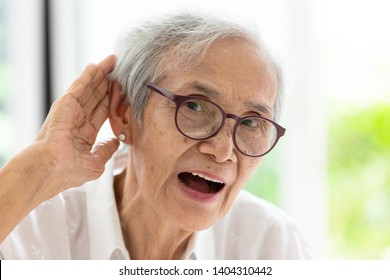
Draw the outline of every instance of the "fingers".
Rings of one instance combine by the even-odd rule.
[[[82,106],[86,114],[87,115],[91,114],[98,107],[100,102],[105,99],[108,95],[108,91],[109,83],[107,79],[101,82],[92,92],[93,93],[88,96],[90,96],[88,100],[84,101],[84,103],[80,105]]]
[[[98,66],[102,71],[103,75],[105,76],[111,72],[114,66],[116,60],[116,56],[114,55],[109,55],[98,64]]]
[[[114,55],[110,55],[98,64],[91,64],[88,66],[86,68],[83,72],[80,77],[80,79],[88,84],[90,84],[92,89],[95,89],[106,77],[113,69],[116,59]]]
[[[104,166],[106,163],[113,155],[118,148],[119,146],[119,142],[117,139],[113,138],[102,142],[96,143],[92,151],[93,158],[92,161],[94,161],[96,165],[104,169]]]
[[[91,74],[91,72],[86,72],[90,75],[89,77],[90,81],[89,85],[92,90],[94,94],[93,93],[92,97],[95,97],[95,102],[100,102],[101,99],[107,94],[108,82],[107,76],[113,69],[116,60],[114,55],[110,55],[97,65],[95,66],[95,70],[93,70]]]
[[[105,169],[105,165],[119,147],[119,141],[113,138],[102,142],[96,143],[93,147],[92,151],[85,151],[77,154],[77,158],[75,160],[75,164],[73,167],[72,176],[68,179],[72,182],[68,185],[73,186],[78,186],[83,184],[86,182],[99,178],[103,173]]]
[[[104,122],[107,120],[109,113],[109,96],[107,95],[99,104],[91,115],[89,121],[92,126],[97,130],[95,131],[99,131]]]
[[[104,97],[107,93],[108,87],[108,81],[107,76],[112,70],[114,66],[115,62],[115,55],[110,55],[98,64],[92,64],[86,67],[79,78],[72,84],[68,91],[68,94],[72,95],[85,109],[87,113],[90,113],[95,107]]]
[[[116,59],[115,55],[111,55],[107,57],[97,65],[98,67],[101,71],[102,76],[105,77],[112,71],[115,64]],[[96,78],[98,79],[95,81],[93,82],[98,83],[101,78]]]

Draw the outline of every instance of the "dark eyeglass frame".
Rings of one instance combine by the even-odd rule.
[[[171,92],[152,83],[146,83],[146,87],[153,91],[158,93],[163,96],[172,101],[176,104],[175,119],[175,123],[176,127],[181,134],[188,138],[195,140],[205,140],[211,138],[217,134],[223,127],[227,118],[230,118],[236,121],[233,132],[233,142],[236,148],[243,154],[250,157],[259,157],[263,156],[271,151],[276,145],[281,137],[284,136],[286,129],[275,122],[267,118],[257,115],[250,116],[240,117],[236,115],[227,113],[217,104],[205,98],[194,96],[186,96],[178,95],[171,93]],[[200,100],[213,104],[217,108],[219,109],[222,115],[221,125],[210,135],[206,137],[198,138],[191,137],[184,133],[180,128],[177,122],[177,117],[179,109],[183,103],[189,100],[195,100],[193,99]],[[265,120],[271,123],[275,126],[277,133],[275,141],[273,145],[264,153],[257,155],[251,155],[244,152],[240,149],[236,141],[236,132],[238,125],[248,118],[256,118]]]

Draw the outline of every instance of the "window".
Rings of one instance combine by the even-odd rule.
[[[0,129],[1,133],[0,142],[0,166],[3,166],[8,159],[17,152],[33,141],[38,131],[43,119],[44,113],[42,109],[43,100],[42,95],[42,27],[41,23],[42,17],[42,1],[36,0],[29,1],[17,0],[0,0]]]
[[[12,137],[14,134],[12,123],[10,116],[9,107],[8,82],[8,77],[9,73],[7,65],[7,59],[6,38],[7,34],[6,11],[6,4],[5,0],[0,0],[0,122],[1,134],[0,157],[0,167],[3,166],[6,161],[10,155],[10,150],[12,150],[13,144]]]
[[[328,159],[327,168],[329,219],[329,256],[335,258],[358,259],[374,259],[389,258],[390,238],[390,135],[389,131],[390,125],[390,38],[386,27],[390,25],[388,14],[388,1],[317,1],[315,17],[318,67],[317,72],[317,89],[327,96]]]

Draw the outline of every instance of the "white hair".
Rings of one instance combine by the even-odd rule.
[[[198,12],[183,12],[164,16],[140,24],[127,31],[118,39],[116,52],[117,58],[116,66],[110,77],[121,84],[123,92],[127,94],[127,100],[133,108],[136,118],[140,120],[147,102],[149,89],[144,86],[146,82],[156,83],[165,77],[171,69],[187,69],[194,66],[205,54],[210,46],[217,41],[228,38],[241,38],[252,43],[266,53],[275,67],[277,78],[278,87],[276,99],[274,106],[274,119],[278,119],[280,115],[283,88],[282,75],[279,67],[264,48],[255,29],[249,25],[235,20]],[[172,58],[167,64],[166,56]]]

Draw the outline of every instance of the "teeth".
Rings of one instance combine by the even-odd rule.
[[[210,178],[202,174],[198,173],[190,172],[195,176],[197,176],[206,180],[214,182],[221,184],[225,184],[223,182]]]

